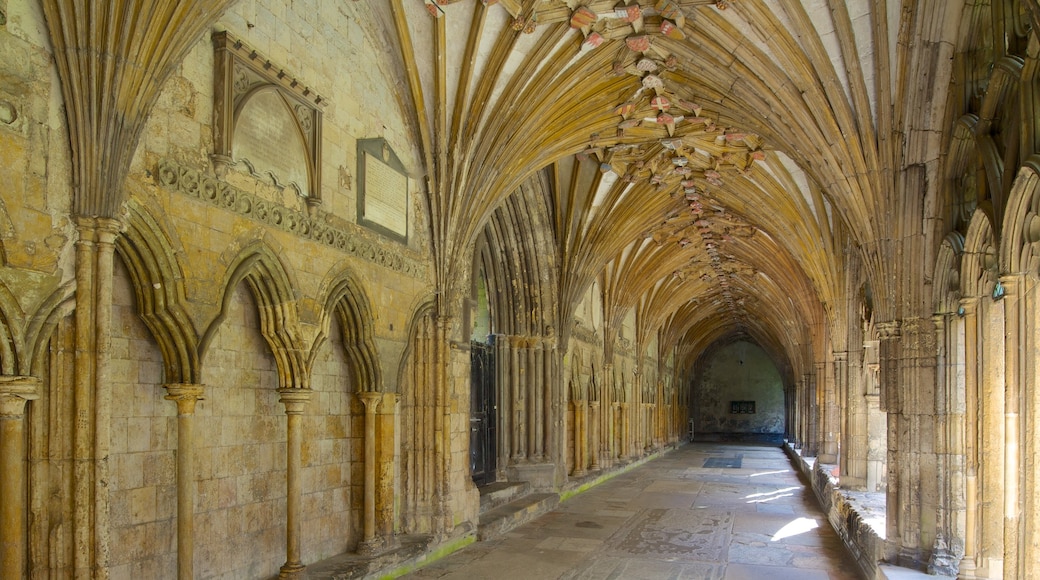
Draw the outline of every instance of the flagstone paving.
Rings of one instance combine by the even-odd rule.
[[[743,444],[691,443],[571,498],[552,511],[500,537],[472,545],[405,576],[417,579],[584,579],[847,580],[859,578],[852,560],[781,448]]]

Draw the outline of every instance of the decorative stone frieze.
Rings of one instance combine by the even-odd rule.
[[[383,248],[373,241],[365,239],[347,223],[332,223],[340,220],[331,214],[320,210],[314,211],[312,215],[263,199],[258,196],[234,187],[227,183],[169,159],[162,159],[157,168],[158,181],[161,186],[222,209],[228,210],[266,225],[322,244],[383,267],[414,277],[425,277],[427,268],[419,264],[419,257],[403,247]]]

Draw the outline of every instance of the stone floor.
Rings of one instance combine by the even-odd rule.
[[[692,443],[621,475],[564,502],[555,510],[496,539],[474,544],[414,572],[405,578],[478,579],[631,579],[796,580],[857,579],[853,563],[814,500],[780,448],[744,444]]]

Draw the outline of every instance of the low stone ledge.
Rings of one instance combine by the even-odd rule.
[[[883,505],[880,513],[870,505],[869,498],[861,498],[857,499],[857,495],[875,495],[873,494],[849,494],[837,487],[837,481],[829,474],[834,466],[821,463],[814,458],[802,457],[800,451],[793,449],[789,442],[784,444],[784,449],[796,467],[810,482],[812,489],[831,525],[853,557],[865,578],[876,580],[884,578],[879,564],[884,555],[885,544],[884,531],[885,530]]]

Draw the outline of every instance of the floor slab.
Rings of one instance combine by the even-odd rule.
[[[780,448],[750,444],[691,443],[569,499],[555,510],[489,543],[478,543],[411,573],[407,578],[584,579],[743,579],[851,580],[858,577],[849,565],[850,559],[816,503]],[[739,467],[719,467],[719,458],[742,458]]]

